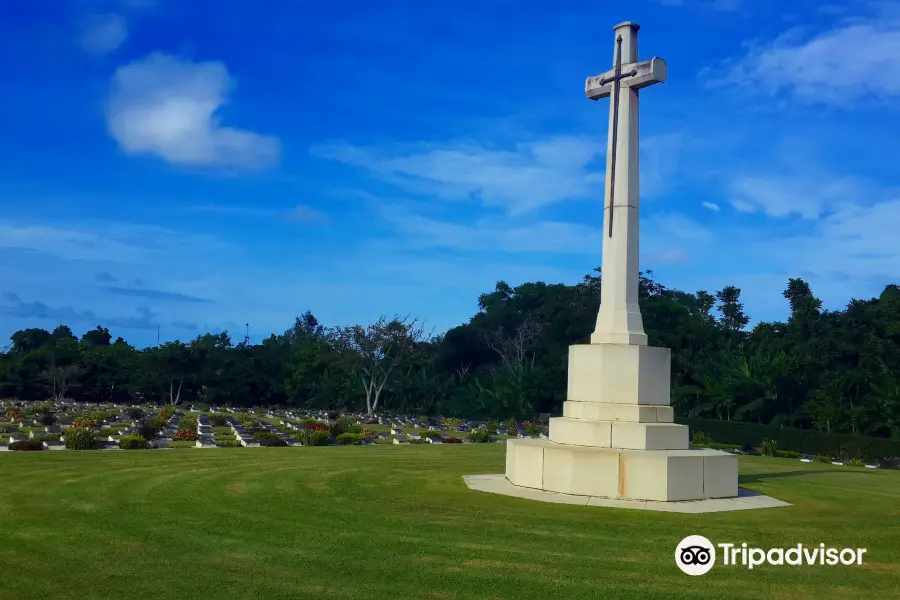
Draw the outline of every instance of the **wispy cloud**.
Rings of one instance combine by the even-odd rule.
[[[714,203],[710,202],[702,202],[701,205],[702,206],[707,209],[716,212],[720,212],[721,210],[720,206]]]
[[[95,275],[95,280],[105,283],[114,283],[118,282],[118,278],[107,272],[100,272]]]
[[[124,17],[118,14],[94,15],[85,23],[79,39],[81,47],[86,53],[97,56],[108,54],[118,49],[128,37],[127,25]]]
[[[196,213],[204,213],[230,215],[241,217],[270,219],[275,218],[287,221],[315,223],[323,223],[328,221],[327,214],[307,204],[299,204],[289,209],[269,208],[234,205],[205,205],[182,207],[184,211]]]
[[[171,163],[190,166],[216,166],[229,168],[252,169],[267,167],[277,163],[280,157],[280,142],[274,137],[222,125],[218,112],[225,102],[233,82],[222,62],[191,62],[165,54],[157,53],[118,68],[114,76],[107,107],[107,123],[110,133],[126,153],[138,155],[156,155]]]
[[[304,204],[299,204],[285,214],[284,218],[289,221],[311,223],[324,223],[329,220],[327,215],[311,206]]]
[[[146,307],[137,308],[138,316],[107,315],[99,316],[91,310],[77,310],[70,305],[62,306],[51,306],[39,301],[24,301],[16,293],[4,292],[0,296],[7,304],[0,304],[0,314],[19,319],[36,320],[74,325],[85,325],[89,326],[100,324],[104,326],[136,330],[156,329],[160,323],[156,314]]]
[[[761,212],[773,217],[783,218],[795,215],[807,219],[816,219],[825,212],[841,205],[869,203],[883,194],[871,183],[852,177],[804,174],[795,175],[755,174],[737,174],[728,184],[729,199],[733,207],[740,212]]]
[[[900,94],[900,21],[895,13],[881,14],[872,18],[845,19],[831,29],[814,33],[806,29],[791,29],[773,40],[753,42],[745,56],[730,59],[716,67],[702,70],[700,78],[712,87],[738,86],[742,91],[761,92],[771,95],[786,93],[798,101],[808,104],[826,104],[848,108],[875,101],[894,102]]]
[[[520,225],[515,225],[502,221],[481,220],[474,223],[457,223],[439,220],[411,213],[406,206],[393,206],[383,208],[382,215],[405,240],[408,248],[437,248],[473,251],[498,251],[508,253],[597,253],[602,241],[600,229],[563,222],[542,222]]]
[[[182,256],[185,248],[217,248],[220,252],[231,249],[230,245],[211,236],[179,231],[160,226],[105,222],[86,223],[34,224],[0,220],[0,248],[52,255],[67,260],[79,260],[121,263],[135,263],[144,262],[166,256]]]
[[[314,156],[334,160],[365,169],[375,175],[414,193],[431,194],[450,200],[476,200],[487,206],[502,207],[514,214],[521,214],[559,201],[597,195],[597,185],[602,190],[603,176],[591,168],[593,161],[604,153],[603,145],[592,139],[577,137],[558,137],[535,142],[520,143],[508,148],[496,148],[468,142],[449,145],[421,144],[407,148],[396,146],[385,148],[360,147],[344,144],[315,146],[310,150]]]
[[[207,299],[180,293],[146,288],[132,288],[116,286],[103,286],[103,290],[112,294],[129,297],[142,298],[159,301],[164,301],[188,303],[201,303],[210,304],[214,301]]]
[[[659,4],[664,6],[697,9],[709,9],[721,11],[731,11],[738,10],[742,5],[742,0],[654,0]]]

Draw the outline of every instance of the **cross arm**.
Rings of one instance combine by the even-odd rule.
[[[626,75],[620,81],[620,86],[640,89],[658,83],[664,83],[667,78],[667,66],[665,60],[657,56],[649,60],[622,66],[622,75]],[[585,86],[585,91],[587,98],[595,101],[610,96],[614,86],[613,78],[615,74],[614,69],[600,75],[587,78]]]

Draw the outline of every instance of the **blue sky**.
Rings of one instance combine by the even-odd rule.
[[[669,81],[641,92],[642,263],[665,285],[691,291],[738,285],[753,320],[784,318],[788,307],[780,294],[790,276],[804,276],[829,308],[842,308],[851,297],[869,298],[895,280],[900,258],[900,172],[895,168],[900,142],[900,6],[897,2],[734,0],[639,0],[617,3],[490,0],[431,3],[398,0],[221,2],[210,0],[61,0],[53,2],[0,2],[0,203],[0,337],[27,326],[51,328],[64,321],[80,334],[100,323],[139,346],[176,338],[224,328],[240,339],[247,321],[253,340],[285,329],[308,308],[329,326],[365,322],[396,313],[418,315],[440,331],[465,321],[476,311],[477,296],[502,278],[512,284],[533,280],[574,283],[600,263],[602,190],[608,103],[585,100],[583,79],[611,68],[614,24],[627,19],[640,23],[640,58],[662,56],[669,64]]]

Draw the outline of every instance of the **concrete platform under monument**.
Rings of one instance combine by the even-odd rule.
[[[549,503],[614,508],[632,509],[676,513],[697,514],[792,506],[790,504],[746,489],[739,489],[737,497],[730,498],[664,502],[616,499],[601,497],[565,494],[516,486],[510,483],[503,474],[464,475],[465,484],[472,490]]]

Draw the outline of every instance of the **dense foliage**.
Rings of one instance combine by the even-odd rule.
[[[204,334],[187,343],[173,342],[139,350],[99,326],[78,338],[63,324],[51,332],[27,328],[12,335],[10,349],[0,356],[0,397],[132,403],[185,403],[240,406],[287,405],[324,409],[411,412],[495,419],[530,418],[541,412],[559,414],[565,394],[568,345],[588,342],[599,305],[601,279],[597,271],[575,286],[528,283],[513,288],[503,282],[479,298],[479,312],[467,323],[436,337],[429,337],[415,319],[382,319],[371,325],[326,329],[307,311],[290,329],[255,345],[233,344],[227,332]],[[761,323],[749,330],[737,287],[691,293],[664,288],[645,272],[640,287],[644,324],[652,345],[672,348],[672,400],[680,417],[794,426],[826,432],[900,437],[900,288],[889,284],[877,299],[851,301],[844,311],[824,311],[806,281],[791,278],[783,294],[791,309],[787,323]]]

